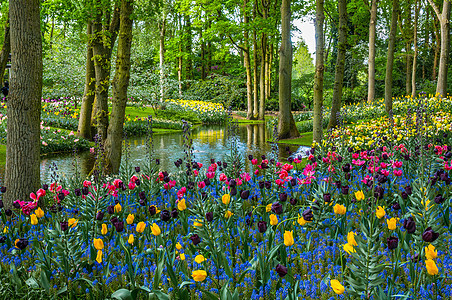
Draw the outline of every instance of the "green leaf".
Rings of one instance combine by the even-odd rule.
[[[111,298],[119,300],[133,300],[132,295],[130,291],[126,289],[120,289],[116,291],[111,295]]]

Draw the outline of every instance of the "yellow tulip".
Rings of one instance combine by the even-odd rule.
[[[222,200],[223,204],[228,205],[230,202],[230,198],[231,198],[229,194],[225,194],[222,196]]]
[[[194,221],[193,226],[198,227],[202,227],[203,225],[202,221],[201,223],[198,219]]]
[[[186,209],[187,208],[185,199],[180,199],[182,200],[179,200],[177,204],[178,210],[182,211]]]
[[[134,242],[134,235],[132,234],[130,234],[128,239],[128,243],[132,245]]]
[[[159,226],[155,223],[153,223],[151,227],[152,234],[155,236],[157,236],[161,234],[161,230]]]
[[[387,221],[388,229],[391,230],[395,230],[397,226],[397,223],[398,219],[396,218],[393,218],[386,220]]]
[[[98,250],[96,258],[96,260],[98,263],[102,263],[102,250]]]
[[[70,218],[69,220],[68,218],[68,226],[73,228],[77,225],[78,221],[78,220],[74,218]]]
[[[439,272],[437,267],[435,261],[431,259],[427,259],[425,262],[426,264],[426,268],[429,275],[437,275],[438,273]]]
[[[357,252],[356,251],[353,246],[349,243],[347,243],[343,245],[343,250],[349,254],[353,253]]]
[[[38,218],[42,218],[44,215],[44,211],[40,208],[38,207],[35,211],[35,213]]]
[[[294,244],[293,231],[285,231],[284,236],[284,242],[285,246],[289,247],[290,246]]]
[[[192,275],[191,275],[194,280],[194,281],[199,282],[204,281],[207,276],[207,272],[203,270],[196,270],[192,272]]]
[[[427,247],[425,247],[425,255],[427,259],[436,259],[437,255],[437,250],[435,250],[435,247],[431,244]]]
[[[176,245],[176,249],[179,250],[183,249],[182,248],[182,245],[178,242]]]
[[[129,214],[126,220],[127,224],[129,224],[129,225],[133,223],[134,221],[134,216],[133,214]]]
[[[357,201],[359,201],[364,200],[365,196],[364,198],[364,194],[362,190],[355,192],[355,197]]]
[[[107,225],[106,224],[102,224],[102,228],[101,231],[102,235],[108,234],[106,233],[108,232]]]
[[[146,226],[146,223],[142,222],[139,222],[136,226],[136,230],[138,233],[142,233],[144,230]]]
[[[340,204],[335,204],[333,207],[334,212],[335,214],[344,215],[346,212],[346,207]]]
[[[93,242],[94,244],[95,249],[98,250],[102,250],[104,247],[103,240],[99,238],[100,239],[96,239],[96,237]]]
[[[266,212],[270,212],[271,211],[272,203],[271,203],[267,205],[266,208]]]
[[[121,205],[119,203],[114,206],[114,211],[115,213],[119,213],[122,209]]]
[[[228,210],[229,211],[226,211],[224,216],[227,220],[228,219],[233,215],[235,214],[233,213],[232,212]]]
[[[38,224],[38,220],[36,215],[35,214],[31,214],[30,216],[30,220],[32,225],[36,225]]]
[[[270,224],[273,225],[273,226],[278,224],[278,219],[276,215],[275,214],[271,214],[270,217]]]
[[[377,218],[381,219],[385,216],[385,212],[384,207],[380,206],[379,205],[376,211],[376,214]]]
[[[307,221],[302,217],[299,216],[297,220],[297,221],[299,225],[303,226],[309,222]]]
[[[345,289],[343,285],[337,280],[333,279],[335,280],[330,280],[330,283],[333,290],[337,295],[340,295],[344,293]]]
[[[195,258],[195,262],[199,264],[200,264],[205,261],[205,257],[202,255],[197,255]]]
[[[355,240],[355,234],[352,230],[351,232],[349,232],[347,236],[347,240],[348,244],[352,245],[353,246],[357,246],[357,242]]]
[[[186,258],[184,253],[182,253],[179,255],[179,259],[182,261],[184,261]]]
[[[3,233],[8,233],[9,231],[9,229],[6,225],[3,230]]]

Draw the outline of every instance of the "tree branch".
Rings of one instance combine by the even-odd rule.
[[[441,14],[438,7],[436,5],[432,0],[428,0],[428,1],[433,9],[439,21],[440,19],[441,21]]]
[[[229,38],[233,45],[234,46],[239,49],[247,53],[248,51],[248,50],[237,44],[232,38],[230,34],[227,34],[228,38]]]

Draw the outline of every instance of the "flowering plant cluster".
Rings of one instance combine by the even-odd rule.
[[[204,124],[220,124],[225,122],[227,116],[227,112],[222,104],[218,103],[203,101],[189,100],[173,99],[169,99],[164,101],[168,106],[175,110],[181,109],[194,112]]]

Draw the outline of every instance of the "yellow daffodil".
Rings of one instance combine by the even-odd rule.
[[[349,243],[347,243],[343,245],[343,250],[349,254],[353,253],[357,252],[356,251],[353,246]]]
[[[184,261],[186,258],[184,253],[182,253],[179,255],[179,259],[182,261]]]
[[[122,207],[119,203],[115,205],[114,208],[114,212],[117,213],[118,213],[122,211]]]

